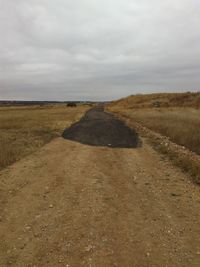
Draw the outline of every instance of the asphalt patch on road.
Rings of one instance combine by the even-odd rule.
[[[139,141],[138,134],[127,126],[121,121],[110,114],[105,112],[104,111],[103,107],[97,107],[88,111],[82,119],[78,122],[74,124],[63,132],[63,138],[74,141],[84,144],[95,146],[120,147],[118,148],[134,148],[138,147]]]

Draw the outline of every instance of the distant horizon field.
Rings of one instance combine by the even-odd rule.
[[[33,104],[31,103],[38,105],[43,103],[46,104],[65,104],[70,102],[83,103],[103,103],[119,101],[124,100],[131,97],[139,97],[139,98],[143,96],[146,97],[162,96],[167,95],[165,96],[181,95],[185,95],[192,94],[190,95],[200,94],[200,90],[195,90],[193,91],[189,91],[177,92],[179,91],[169,92],[165,91],[159,92],[150,92],[146,93],[144,92],[138,93],[134,93],[126,95],[119,97],[112,97],[114,98],[108,100],[104,99],[105,100],[99,99],[94,100],[90,99],[83,100],[81,99],[77,100],[73,99],[67,100],[61,100],[57,99],[53,100],[49,100],[39,99],[35,100],[31,99],[27,100],[23,99],[14,99],[16,98],[10,99],[0,99],[0,106],[5,103],[8,102],[12,104],[15,103],[19,104],[22,103],[28,103]]]

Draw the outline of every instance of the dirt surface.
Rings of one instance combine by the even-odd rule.
[[[176,166],[178,166],[188,173],[190,176],[191,181],[195,183],[200,185],[200,155],[199,155],[194,152],[193,152],[184,146],[179,145],[171,141],[169,137],[161,135],[162,134],[157,133],[142,125],[142,124],[135,121],[130,117],[119,112],[114,112],[115,116],[119,119],[123,121],[127,126],[135,130],[139,133],[140,136],[142,136],[147,139],[152,146],[158,151],[162,153],[172,160]]]
[[[137,147],[138,143],[138,136],[136,132],[128,127],[121,121],[114,117],[114,116],[103,111],[103,107],[99,106],[88,111],[82,119],[78,122],[74,124],[69,128],[64,131],[63,136],[66,139],[76,141],[85,144],[99,146],[119,147],[130,148]]]
[[[144,138],[142,146],[137,148],[115,148],[85,145],[78,142],[58,138],[45,146],[39,151],[7,168],[0,172],[0,266],[34,267],[53,267],[57,266],[72,267],[84,266],[93,267],[111,266],[128,267],[177,267],[200,266],[200,189],[189,181],[187,176],[147,145]]]

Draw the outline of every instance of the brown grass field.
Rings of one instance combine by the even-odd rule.
[[[188,148],[192,151],[200,155],[200,109],[188,108],[151,108],[137,109],[120,109],[114,108],[111,110],[117,111],[123,115],[125,115],[137,122],[152,130],[170,138],[170,140],[180,145],[184,146]]]
[[[75,108],[66,107],[66,105],[54,105],[50,106],[48,105],[40,106],[4,107],[0,107],[0,169],[1,169],[13,163],[23,157],[33,152],[54,138],[60,136],[63,130],[70,125],[81,118],[88,108],[87,106],[78,106]]]
[[[139,95],[132,95],[128,97],[115,101],[113,101],[112,105],[115,106],[126,108],[151,108],[156,106],[157,107],[185,107],[200,108],[200,92],[194,93],[187,92],[185,93],[159,93]]]
[[[159,94],[141,95],[133,96],[113,102],[109,107],[109,110],[115,112],[125,115],[135,121],[152,130],[170,138],[170,140],[180,145],[184,146],[188,148],[192,151],[200,155],[200,93],[184,93],[182,94]],[[155,107],[156,104],[159,107]]]
[[[134,122],[151,130],[156,133],[161,134],[164,138],[166,137],[174,143],[185,147],[197,155],[200,155],[200,93],[181,93],[179,94],[156,94],[132,96],[116,101],[114,101],[107,106],[107,111],[114,113],[121,118],[134,124]],[[180,154],[161,144],[159,140],[149,140],[152,145],[158,150],[169,157],[177,165],[188,172],[193,176],[193,181],[200,183],[199,172],[200,168],[199,163],[199,156],[196,156],[197,161],[191,157],[184,153]]]

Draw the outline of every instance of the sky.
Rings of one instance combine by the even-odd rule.
[[[0,0],[0,99],[38,100],[111,100],[137,93],[166,92],[200,91],[200,1],[196,0],[69,0]]]

